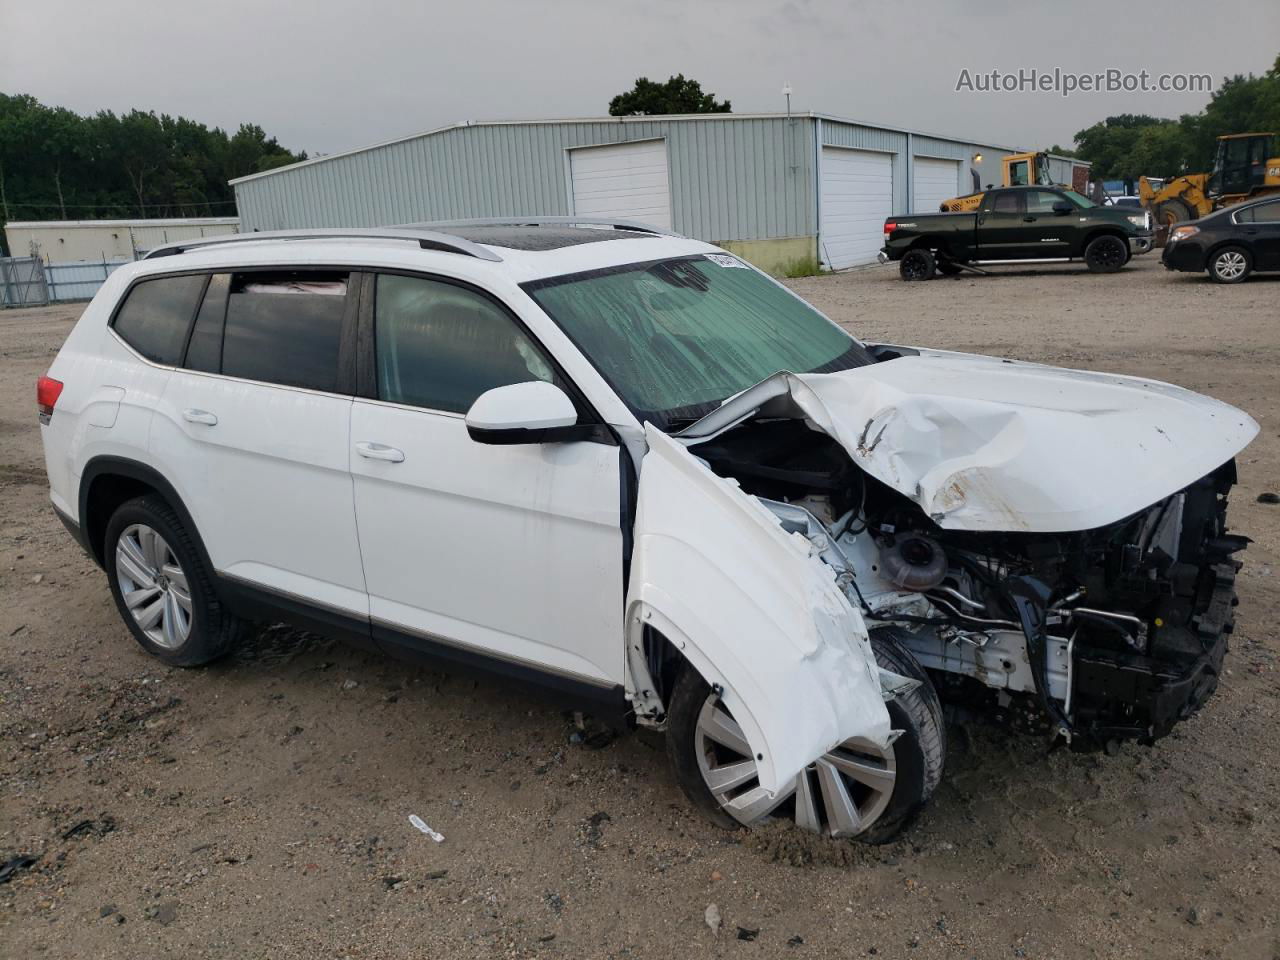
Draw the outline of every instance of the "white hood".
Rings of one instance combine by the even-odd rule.
[[[798,416],[834,438],[866,472],[918,503],[942,528],[981,531],[1063,532],[1095,528],[1116,522],[1196,481],[1241,451],[1259,431],[1255,420],[1235,407],[1166,383],[1103,373],[1091,373],[965,354],[921,350],[918,354],[832,374],[778,374],[735,397],[679,435],[685,442],[707,439],[752,416]]]

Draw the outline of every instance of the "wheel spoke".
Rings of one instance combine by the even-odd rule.
[[[189,592],[171,583],[169,592],[174,598],[178,605],[184,612],[189,620],[192,610],[192,604]]]
[[[818,833],[821,829],[821,823],[817,807],[816,798],[810,773],[806,770],[801,772],[797,781],[796,800],[795,804],[796,812],[796,825],[802,829]]]
[[[185,574],[179,566],[175,563],[167,563],[160,570],[173,586],[180,588],[184,593],[189,592],[189,585]]]
[[[700,725],[702,732],[710,739],[742,756],[749,757],[754,756],[739,724],[717,703],[709,712],[710,716],[705,718],[705,722]]]
[[[823,758],[844,774],[855,780],[881,792],[892,791],[896,778],[896,772],[872,762],[849,754],[834,751]]]
[[[844,782],[835,766],[824,758],[820,758],[815,765],[832,836],[853,836],[862,830],[862,818]]]
[[[143,527],[139,529],[138,539],[146,565],[149,569],[158,570],[162,564],[162,548],[160,538],[154,530],[148,527]]]
[[[131,611],[138,612],[142,606],[159,593],[159,588],[153,584],[144,586],[123,595],[124,603]]]
[[[725,809],[736,819],[745,824],[751,823],[769,814],[796,791],[794,780],[791,785],[779,791],[775,797],[771,798],[761,785],[748,790],[724,805]]]
[[[179,619],[178,607],[172,595],[166,591],[164,598],[164,603],[162,620],[164,641],[165,645],[172,648],[178,646],[182,641]]]
[[[137,585],[150,585],[154,583],[154,568],[149,567],[139,545],[132,537],[124,536],[118,540],[116,560],[118,570],[122,570],[127,577]]]
[[[750,759],[738,762],[727,764],[711,769],[705,777],[708,788],[714,793],[727,792],[743,785],[757,776],[757,768],[755,762]]]
[[[149,631],[155,628],[162,618],[165,607],[165,598],[161,594],[148,607],[135,613],[138,624],[145,631]]]

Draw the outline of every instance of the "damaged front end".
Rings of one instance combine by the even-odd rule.
[[[870,629],[894,624],[944,700],[1007,716],[1084,746],[1126,737],[1151,742],[1199,707],[1215,689],[1232,624],[1238,553],[1249,541],[1226,532],[1227,495],[1235,480],[1234,453],[1252,438],[1257,425],[1234,408],[1164,385],[1109,377],[1091,394],[1088,376],[1018,365],[1044,391],[1037,406],[990,402],[1001,386],[986,380],[984,398],[901,395],[886,405],[895,378],[857,370],[834,376],[778,376],[729,402],[680,437],[714,474],[733,479],[774,513],[784,530],[803,535],[816,549]],[[939,357],[934,384],[967,367],[989,372],[991,361]],[[1129,488],[1099,491],[1096,485],[1129,468],[1135,475]],[[1075,447],[1057,446],[1036,433],[1039,426],[1058,427]],[[1134,509],[1134,497],[1149,497],[1164,482],[1160,497]],[[1164,426],[1155,423],[1182,405],[1188,409]],[[1073,457],[1084,474],[1063,476]],[[1108,420],[1128,431],[1110,440]],[[1088,425],[1095,430],[1092,446],[1080,443]],[[1082,520],[1098,521],[1079,530],[1061,527]],[[977,404],[974,417],[964,424],[964,408]],[[848,398],[873,398],[854,410]],[[1031,485],[1037,463],[1045,482]]]

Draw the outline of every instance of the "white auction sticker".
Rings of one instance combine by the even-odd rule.
[[[706,259],[715,263],[722,267],[747,269],[747,265],[737,258],[731,255],[725,254],[705,254]]]

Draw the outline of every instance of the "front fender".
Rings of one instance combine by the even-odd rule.
[[[648,452],[642,462],[627,613],[629,647],[637,649],[646,625],[662,633],[709,683],[720,687],[722,699],[742,728],[756,757],[761,787],[772,793],[785,785],[808,764],[843,741],[857,735],[885,747],[891,740],[890,724],[865,623],[836,584],[834,575],[805,537],[786,533],[771,512],[731,481],[717,477],[679,443],[647,425]]]

